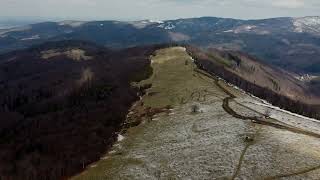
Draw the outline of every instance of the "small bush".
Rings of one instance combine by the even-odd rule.
[[[198,113],[200,109],[201,108],[197,105],[192,105],[191,108],[191,112],[194,113]]]

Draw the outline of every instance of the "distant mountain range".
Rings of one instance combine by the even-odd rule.
[[[139,45],[144,45],[175,42],[192,44],[204,48],[214,48],[243,51],[257,57],[263,61],[273,65],[281,67],[300,74],[320,74],[320,17],[284,18],[278,18],[258,20],[243,20],[209,17],[159,21],[146,20],[130,22],[110,21],[89,21],[91,22],[80,21],[46,22],[15,28],[4,29],[0,30],[0,53],[7,52],[13,50],[24,48],[47,41],[66,40],[83,40],[90,41],[109,48],[124,48]]]
[[[17,18],[1,17],[0,18],[0,29],[7,29],[16,27],[23,26],[30,24],[38,23],[39,22],[44,22],[38,19],[33,19]]]
[[[199,18],[158,21],[147,20],[130,22],[110,21],[78,21],[46,22],[10,28],[0,29],[0,179],[65,179],[79,173],[94,162],[102,158],[115,142],[121,133],[141,122],[153,121],[154,115],[161,113],[168,117],[187,118],[192,136],[206,137],[197,141],[207,141],[211,130],[220,132],[212,135],[226,142],[222,133],[233,139],[237,147],[245,147],[242,158],[251,144],[264,139],[272,142],[272,146],[267,145],[268,156],[261,156],[265,159],[270,157],[270,147],[276,146],[276,152],[281,146],[274,144],[276,132],[281,132],[278,138],[285,138],[281,144],[285,148],[289,136],[298,135],[307,135],[318,138],[319,134],[302,130],[316,122],[303,117],[303,121],[296,121],[297,115],[285,116],[277,107],[312,118],[320,119],[320,17],[288,18],[279,18],[260,20],[243,20],[208,17]],[[203,121],[218,122],[207,130],[201,130],[193,123]],[[264,136],[256,142],[253,135],[245,135],[241,141],[243,132],[253,132],[254,128],[258,129],[255,134],[259,134],[263,125]],[[225,148],[217,143],[209,142],[225,153]],[[295,147],[303,145],[292,141],[296,146],[289,147],[297,152]],[[231,130],[225,133],[219,130],[227,127]],[[250,95],[262,98],[253,101]],[[150,102],[157,104],[161,101],[161,106],[153,106]],[[114,156],[124,157],[121,151]],[[165,141],[170,145],[179,141]],[[183,142],[193,151],[197,152],[187,143]],[[188,119],[191,115],[199,119]],[[208,128],[205,123],[198,126]],[[179,131],[170,124],[169,128]],[[144,79],[145,83],[136,83]],[[286,137],[283,131],[290,133]],[[273,107],[272,113],[268,107]],[[246,107],[247,102],[252,105]],[[237,133],[230,136],[230,132]],[[109,167],[118,167],[113,164]],[[266,138],[271,134],[271,139]],[[255,102],[261,103],[263,107]]]

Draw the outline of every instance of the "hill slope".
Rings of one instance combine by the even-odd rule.
[[[141,90],[133,88],[129,84],[133,81],[138,81],[148,77],[151,71],[148,58],[155,47],[130,49],[123,51],[111,51],[89,43],[76,41],[64,41],[55,43],[49,43],[29,49],[10,53],[0,56],[1,61],[0,66],[0,114],[1,118],[0,127],[0,179],[60,179],[71,175],[80,170],[86,165],[98,159],[100,155],[107,150],[116,138],[116,133],[120,128],[132,103],[136,101]]]
[[[228,82],[235,85],[248,92],[268,101],[275,105],[288,110],[311,117],[318,118],[320,117],[319,111],[320,99],[320,94],[314,90],[317,85],[316,80],[309,82],[302,81],[298,79],[292,74],[283,70],[262,63],[252,57],[240,52],[228,51],[220,51],[215,49],[211,49],[204,51],[190,47],[189,46],[188,52],[194,57],[199,68],[224,79]]]
[[[77,180],[98,179],[221,179],[276,179],[280,178],[293,179],[317,179],[319,175],[319,153],[320,123],[307,118],[301,117],[279,110],[228,85],[223,81],[197,68],[192,58],[183,47],[172,47],[158,50],[152,58],[153,73],[150,78],[139,83],[141,87],[152,82],[152,87],[146,90],[146,94],[138,102],[133,105],[126,120],[130,122],[134,119],[144,122],[124,132],[119,140],[108,153],[103,156],[98,162],[88,166],[88,170],[73,178]],[[170,105],[170,110],[151,116],[137,116],[142,108],[159,108]],[[263,117],[270,111],[270,118]]]
[[[222,122],[232,117],[234,121],[251,120],[257,124],[279,129],[284,129],[292,133],[318,138],[318,132],[310,126],[303,128],[304,122],[319,127],[315,121],[279,110],[259,100],[244,96],[233,88],[227,87],[226,83],[211,75],[216,75],[252,93],[258,95],[281,107],[314,117],[319,117],[318,111],[306,93],[309,83],[313,85],[312,93],[317,85],[317,79],[308,83],[294,82],[290,74],[263,64],[242,53],[216,50],[202,51],[192,47],[176,47],[165,49],[171,45],[146,46],[114,51],[91,43],[80,41],[63,41],[42,44],[29,49],[11,52],[0,56],[0,114],[2,118],[0,122],[0,178],[5,179],[62,179],[82,171],[89,164],[97,160],[107,151],[117,138],[119,131],[124,132],[129,128],[151,119],[160,114],[168,114],[177,113],[176,119],[182,119],[193,121],[186,112],[208,112],[216,108],[220,111],[201,115],[202,120],[206,121],[212,117],[221,117]],[[288,97],[293,94],[303,100],[307,100],[305,104],[294,101]],[[271,108],[273,119],[262,119]],[[243,109],[241,105],[233,108],[236,102],[248,107]],[[201,131],[196,124],[193,128],[195,132]],[[289,119],[278,119],[279,113]],[[138,99],[144,94],[142,101]],[[177,112],[175,108],[183,108]],[[162,128],[158,131],[165,132]],[[318,96],[312,96],[314,100]],[[240,126],[245,125],[240,122]]]

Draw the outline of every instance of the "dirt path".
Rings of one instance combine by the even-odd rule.
[[[223,109],[229,114],[238,119],[246,120],[250,120],[254,123],[268,126],[276,128],[285,130],[299,134],[301,134],[317,138],[320,138],[320,134],[315,133],[298,128],[275,123],[265,120],[260,117],[252,116],[244,116],[236,112],[230,107],[229,103],[236,98],[236,96],[230,92],[227,88],[223,87],[219,82],[219,80],[215,77],[202,71],[197,69],[196,72],[197,72],[205,76],[209,77],[214,80],[215,85],[228,95],[228,97],[224,98],[223,101]]]
[[[245,155],[250,146],[254,145],[255,141],[254,140],[259,134],[261,130],[261,125],[259,128],[253,136],[252,139],[253,137],[253,141],[251,142],[245,142],[247,143],[245,147],[240,156],[239,161],[239,162],[233,175],[231,178],[231,180],[234,180],[238,175],[241,169]]]
[[[238,119],[247,120],[252,120],[250,121],[256,124],[264,125],[275,128],[289,131],[295,133],[310,136],[316,138],[320,138],[320,134],[315,133],[298,128],[289,125],[279,124],[275,123],[264,120],[262,118],[253,116],[244,116],[236,112],[230,107],[229,103],[237,97],[228,90],[228,89],[222,86],[217,78],[207,73],[197,69],[195,71],[214,80],[215,85],[228,95],[228,97],[224,98],[222,107],[227,113]],[[265,180],[271,180],[283,178],[288,177],[295,176],[307,173],[316,170],[320,169],[320,165],[317,166],[295,172],[286,174],[273,176],[271,177],[265,178]],[[240,172],[243,160],[246,153],[249,148],[254,143],[248,143],[245,147],[241,154],[237,167],[232,177],[231,176],[231,180],[234,180]]]
[[[320,135],[308,132],[275,119],[262,119],[264,114],[256,111],[237,103],[238,97],[242,97],[240,92],[228,87],[222,80],[191,65],[191,59],[188,66],[185,65],[185,59],[190,58],[177,49],[171,52],[165,51],[158,52],[165,58],[169,54],[181,54],[175,61],[167,61],[161,64],[154,61],[154,75],[143,84],[154,84],[140,102],[143,107],[161,108],[169,104],[178,107],[166,114],[157,115],[150,120],[146,120],[138,126],[129,129],[124,140],[116,144],[110,153],[105,156],[93,167],[77,179],[81,180],[94,179],[199,179],[238,179],[242,178],[253,179],[264,179],[269,180],[285,178],[290,179],[298,175],[315,176],[311,174],[304,174],[320,169],[320,163],[317,167],[318,154],[316,148],[306,152],[302,151],[309,147],[296,149],[305,137],[308,141],[310,147],[320,146],[317,142]],[[200,107],[200,113],[191,113],[190,109],[194,104]],[[286,139],[292,135],[296,137],[287,143]],[[136,112],[128,114],[134,119]],[[308,135],[297,137],[299,134]],[[308,159],[308,165],[304,164]],[[161,57],[156,57],[161,61]],[[313,156],[317,158],[312,160]],[[296,135],[289,132],[297,133]]]

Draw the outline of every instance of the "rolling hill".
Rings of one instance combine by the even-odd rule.
[[[121,132],[118,140],[111,149],[102,156],[98,162],[88,165],[85,171],[70,179],[78,180],[101,179],[115,180],[124,179],[244,179],[252,180],[261,179],[267,180],[274,179],[317,179],[319,175],[319,142],[320,134],[318,121],[284,111],[247,94],[232,86],[228,85],[225,81],[202,70],[203,60],[192,57],[185,47],[159,48],[151,58],[151,65],[153,69],[152,75],[147,79],[135,84],[140,87],[151,83],[152,85],[140,99],[131,108],[125,122],[131,122],[135,120],[142,122],[138,125]],[[153,115],[140,113],[142,109],[162,108],[167,106],[171,107],[165,111]]]
[[[188,51],[192,57],[196,60],[195,62],[199,68],[215,76],[221,77],[229,83],[241,88],[241,89],[267,101],[279,107],[296,113],[315,118],[319,118],[320,93],[314,89],[318,86],[317,79],[309,81],[299,79],[293,74],[284,70],[262,63],[255,58],[244,53],[231,51],[223,51],[215,49],[210,49],[206,51],[202,51],[196,48],[190,47],[189,46]]]
[[[61,179],[69,177],[82,171],[90,164],[98,160],[108,151],[116,140],[119,132],[123,133],[133,127],[151,119],[160,114],[172,114],[172,110],[181,107],[185,109],[178,112],[186,114],[189,105],[195,105],[192,111],[205,113],[212,107],[218,107],[231,116],[241,120],[251,120],[255,123],[318,138],[317,132],[302,127],[301,123],[305,121],[306,117],[300,118],[291,125],[282,124],[292,122],[277,118],[270,120],[261,119],[263,115],[267,116],[265,106],[272,106],[266,103],[256,107],[246,101],[247,94],[243,100],[240,91],[228,86],[226,82],[232,83],[251,93],[285,109],[319,119],[317,101],[318,95],[308,87],[311,83],[313,88],[317,86],[317,78],[310,82],[294,81],[293,76],[287,72],[262,63],[248,55],[239,52],[214,49],[201,50],[192,46],[180,47],[173,45],[158,45],[137,47],[119,50],[111,50],[92,43],[81,41],[61,41],[46,43],[22,50],[15,51],[0,55],[0,114],[2,118],[0,126],[0,179]],[[235,111],[232,107],[237,96],[240,104],[248,106],[246,110],[240,108]],[[259,112],[253,116],[246,114],[249,108]],[[197,103],[206,102],[210,99],[210,103],[203,107]],[[257,98],[253,103],[262,103]],[[285,116],[296,117],[286,112]],[[203,118],[208,118],[206,114]]]
[[[211,17],[203,17],[201,18],[179,19],[175,20],[155,21],[148,20],[131,22],[107,21],[96,21],[88,22],[76,21],[50,22],[35,24],[17,28],[7,29],[0,30],[0,52],[7,52],[13,50],[24,48],[47,41],[66,40],[82,40],[91,41],[100,45],[116,49],[148,44],[178,42],[179,43],[186,43],[206,48],[215,48],[231,50],[236,50],[248,53],[257,57],[267,63],[301,74],[313,74],[318,75],[320,71],[319,63],[320,45],[320,25],[319,17],[287,18],[278,18],[258,20],[242,20]]]

